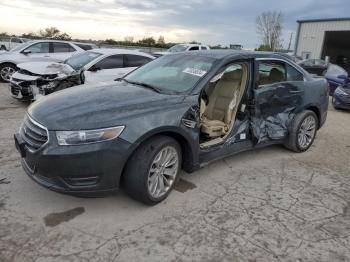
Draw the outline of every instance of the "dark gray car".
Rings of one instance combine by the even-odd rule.
[[[274,144],[282,144],[296,153],[306,151],[312,144],[318,130],[326,120],[328,101],[328,88],[325,80],[312,78],[301,67],[277,54],[233,51],[200,51],[164,56],[111,83],[76,87],[50,95],[35,103],[29,108],[19,133],[15,135],[16,146],[21,154],[23,168],[32,179],[50,189],[65,193],[86,196],[94,196],[116,191],[121,183],[131,196],[147,204],[155,204],[165,199],[177,181],[180,169],[192,172],[214,160],[239,152]]]

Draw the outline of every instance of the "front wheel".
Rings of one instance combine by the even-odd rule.
[[[123,177],[123,182],[126,192],[133,198],[149,205],[154,205],[164,200],[169,194],[177,181],[182,162],[181,149],[177,141],[170,137],[164,136],[157,136],[147,141],[140,146],[128,161]]]
[[[10,63],[5,63],[0,65],[0,81],[3,82],[9,82],[13,73],[15,73],[17,69],[15,65]]]
[[[317,132],[318,126],[318,119],[315,113],[309,110],[306,110],[298,114],[297,114],[293,120],[289,136],[285,144],[287,148],[295,152],[305,152],[310,148],[314,141]]]

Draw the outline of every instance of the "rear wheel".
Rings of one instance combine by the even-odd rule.
[[[150,139],[140,146],[129,160],[124,173],[123,180],[124,188],[129,195],[135,199],[149,205],[153,205],[159,203],[167,197],[176,183],[181,166],[182,157],[181,154],[181,149],[177,141],[170,137],[164,136],[159,136]]]
[[[307,110],[295,116],[293,120],[290,132],[288,139],[285,144],[287,148],[295,152],[303,152],[309,149],[313,143],[317,132],[318,126],[318,119],[316,115],[313,111]]]
[[[17,69],[15,65],[10,63],[5,63],[0,65],[0,81],[3,82],[9,82],[13,73],[15,73]]]

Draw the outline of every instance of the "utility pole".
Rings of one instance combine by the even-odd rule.
[[[290,50],[293,37],[293,32],[291,32],[289,43],[287,50],[289,51]]]

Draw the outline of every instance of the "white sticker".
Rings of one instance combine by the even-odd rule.
[[[194,68],[185,68],[187,69],[183,70],[183,73],[185,73],[201,77],[205,75],[207,72],[200,69]]]
[[[240,135],[240,140],[245,140],[246,139],[246,135],[247,134],[243,133],[241,134]]]
[[[243,103],[241,106],[241,112],[244,112],[246,107],[245,103],[244,105]]]

